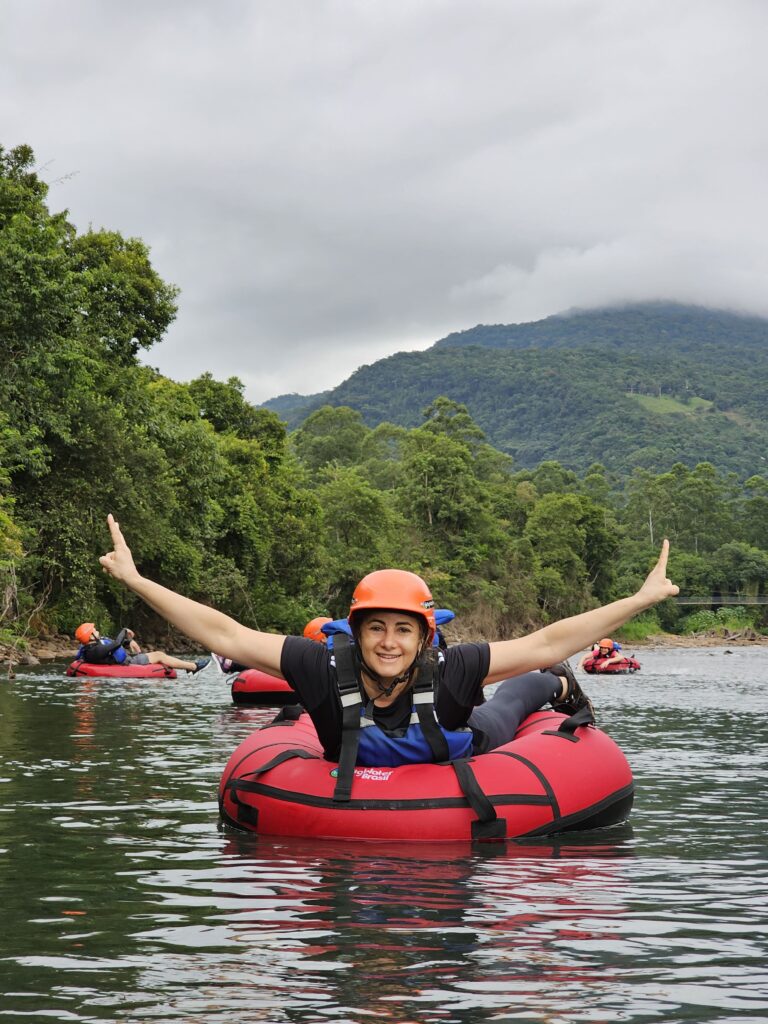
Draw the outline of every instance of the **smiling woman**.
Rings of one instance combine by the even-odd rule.
[[[584,709],[591,719],[591,706],[565,660],[597,636],[608,633],[634,616],[679,591],[665,576],[669,546],[665,540],[659,559],[637,594],[545,627],[524,638],[490,643],[460,643],[439,652],[432,644],[436,628],[433,597],[423,578],[400,569],[379,570],[368,575],[355,587],[348,615],[353,639],[337,634],[332,651],[311,639],[254,631],[213,609],[176,594],[140,575],[116,520],[108,518],[114,549],[99,560],[104,570],[120,580],[187,635],[230,658],[288,680],[311,717],[327,760],[341,760],[339,772],[350,780],[354,764],[374,766],[437,762],[483,753],[512,740],[523,718],[546,703],[569,716]],[[502,683],[486,703],[482,689],[494,683]]]
[[[392,702],[399,687],[408,681],[418,655],[434,638],[436,627],[432,595],[423,580],[414,573],[391,569],[369,574],[355,587],[348,620],[358,643],[364,673],[363,684],[372,699],[380,698],[380,707]]]
[[[365,686],[371,697],[381,697],[382,701],[394,698],[396,689],[408,679],[408,667],[415,662],[423,633],[417,620],[401,612],[375,612],[362,618],[357,636],[361,661],[366,667],[366,677],[373,680],[379,692],[370,692],[373,687]],[[392,677],[389,683],[384,682]]]

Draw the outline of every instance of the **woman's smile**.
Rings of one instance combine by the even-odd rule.
[[[385,664],[389,664],[393,665],[402,660],[404,656],[402,652],[392,653],[379,650],[374,650],[373,654],[377,659]]]
[[[402,612],[378,611],[366,616],[361,625],[359,636],[359,640],[364,661],[381,676],[393,678],[406,671],[417,657],[422,639],[422,634],[418,618]]]

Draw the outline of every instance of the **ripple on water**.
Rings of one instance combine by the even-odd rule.
[[[373,1019],[468,1024],[479,1021],[748,1023],[767,1017],[766,922],[768,867],[764,836],[768,727],[761,713],[764,653],[749,650],[732,658],[705,652],[643,652],[643,671],[632,677],[588,680],[602,723],[627,752],[638,786],[631,826],[585,836],[484,848],[367,845],[258,839],[216,830],[215,790],[231,749],[272,714],[268,710],[233,707],[225,681],[214,677],[170,684],[105,685],[30,671],[0,692],[0,897],[5,919],[0,944],[0,969],[5,995],[0,1020],[149,1021],[365,1022]]]

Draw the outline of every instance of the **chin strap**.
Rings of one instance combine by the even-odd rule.
[[[415,670],[423,658],[427,648],[425,639],[421,645],[414,660],[405,672],[394,678],[390,683],[385,684],[383,678],[365,662],[358,644],[355,644],[355,654],[360,666],[371,680],[379,689],[379,696],[389,697],[400,683],[411,679]]]
[[[410,678],[417,663],[417,658],[406,671],[406,672],[396,677],[387,685],[384,684],[383,678],[368,665],[360,654],[358,654],[359,663],[363,671],[379,689],[379,695],[387,697],[391,695],[396,687],[402,682]]]

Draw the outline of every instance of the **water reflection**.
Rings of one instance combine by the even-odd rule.
[[[768,1014],[767,956],[768,860],[765,843],[768,724],[761,713],[765,671],[755,653],[726,661],[676,654],[644,659],[643,678],[589,682],[603,721],[633,764],[638,790],[631,827],[529,844],[414,846],[285,841],[217,831],[215,789],[226,758],[246,734],[270,717],[269,710],[232,707],[227,686],[213,679],[162,685],[137,680],[129,687],[28,672],[0,692],[0,962],[0,1020],[224,1022],[350,1022],[611,1021],[751,1022]]]
[[[227,834],[215,867],[203,872],[177,863],[144,878],[144,886],[155,889],[166,920],[134,937],[180,948],[238,949],[238,956],[258,958],[259,970],[249,974],[249,984],[260,1004],[289,991],[298,1004],[283,1007],[287,1020],[309,1020],[325,1004],[403,1021],[419,1006],[419,1020],[460,1020],[466,1008],[509,1006],[510,985],[522,1003],[539,997],[543,982],[598,983],[604,979],[591,963],[562,962],[561,943],[603,941],[610,919],[623,912],[624,862],[633,855],[630,828],[534,845],[496,844],[474,849],[465,844],[430,847],[419,844],[369,845],[313,842],[296,843]],[[192,908],[205,919],[199,927],[190,927],[188,916]],[[177,925],[167,919],[182,908],[188,911]]]

